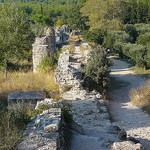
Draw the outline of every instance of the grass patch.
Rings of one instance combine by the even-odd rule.
[[[130,92],[129,95],[131,99],[132,103],[138,107],[142,108],[148,112],[149,114],[150,112],[150,79],[145,85],[141,85],[141,86],[135,89],[134,87]]]
[[[130,82],[129,82],[122,80],[119,79],[115,77],[110,76],[110,90],[113,91],[111,90],[122,89],[120,88],[126,87],[130,85]]]
[[[9,111],[8,109],[1,105],[0,108],[1,109],[0,114],[0,149],[4,149],[11,150],[16,149],[16,147],[22,136],[23,131],[25,130],[27,124],[30,122],[31,118],[27,113],[26,110],[21,109],[17,111],[17,113]]]
[[[8,76],[6,80],[3,73],[0,74],[0,103],[5,103],[3,104],[7,105],[7,98],[9,93],[12,93],[16,91],[22,91],[35,90],[39,90],[44,91],[48,93],[49,92],[58,92],[59,90],[59,86],[55,83],[54,78],[54,72],[52,71],[48,73],[42,72],[35,73],[31,72],[26,73],[22,72],[8,72]]]
[[[0,120],[0,149],[4,149],[11,150],[16,149],[16,147],[18,143],[22,137],[22,133],[23,133],[25,129],[27,124],[30,122],[31,118],[41,113],[41,112],[50,107],[44,107],[43,109],[37,110],[25,108],[21,108],[17,107],[17,109],[12,112],[12,111],[7,110],[6,105],[7,107],[7,100],[8,94],[17,91],[39,90],[46,92],[48,97],[50,93],[55,97],[51,97],[57,100],[58,98],[59,100],[59,88],[57,84],[55,83],[54,78],[54,72],[52,71],[48,73],[42,71],[37,73],[30,72],[24,73],[26,72],[21,72],[17,71],[19,72],[8,72],[8,75],[7,80],[5,77],[3,73],[0,73]],[[54,94],[51,93],[56,93]]]
[[[75,51],[75,47],[74,46],[70,46],[70,48],[69,49],[71,54],[73,55]]]
[[[132,67],[131,70],[135,73],[133,74],[138,74],[142,76],[142,77],[146,79],[150,79],[150,70],[147,70],[143,68],[140,68],[136,66]]]

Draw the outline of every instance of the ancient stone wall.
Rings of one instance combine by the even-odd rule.
[[[56,51],[56,45],[55,32],[53,28],[49,29],[49,27],[46,31],[46,35],[41,35],[37,37],[36,38],[34,44],[31,46],[33,47],[32,50],[33,66],[33,72],[36,72],[38,70],[38,66],[39,66],[43,59],[44,58],[51,56],[49,55],[53,56],[55,51]]]
[[[63,138],[62,131],[63,121],[62,112],[60,108],[52,108],[50,109],[45,111],[41,114],[32,119],[31,123],[29,123],[23,135],[23,140],[18,146],[18,150],[36,150],[34,149],[43,150],[62,150],[63,148]]]
[[[51,29],[49,28],[45,30],[45,35],[41,35],[37,37],[36,38],[34,44],[32,45],[33,49],[32,47],[33,66],[33,72],[36,72],[38,70],[38,66],[39,66],[43,59],[44,58],[49,57],[51,55],[53,57],[56,50],[56,44],[59,45],[61,45],[67,42],[69,38],[70,30],[70,26],[68,25],[64,25],[61,27],[57,27],[55,31],[52,27]]]

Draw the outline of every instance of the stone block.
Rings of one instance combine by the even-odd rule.
[[[60,108],[51,108],[51,109],[44,111],[43,112],[43,113],[32,119],[32,121],[27,127],[23,135],[23,139],[19,145],[18,144],[17,150],[36,150],[34,149],[43,150],[57,150],[61,148],[59,147],[63,148],[64,143],[61,142],[65,142],[61,140],[62,134],[61,136],[61,131],[63,128],[60,129],[60,123],[61,125],[63,121],[62,118],[62,113]]]
[[[8,95],[8,109],[12,109],[11,110],[20,108],[21,107],[35,108],[37,103],[37,101],[41,101],[45,99],[46,95],[45,92],[41,91],[19,91],[12,93]]]
[[[111,150],[142,150],[142,145],[139,143],[136,144],[130,141],[124,141],[122,142],[117,142],[113,143]]]

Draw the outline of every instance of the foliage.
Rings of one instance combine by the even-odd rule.
[[[106,95],[107,89],[108,91],[109,79],[109,68],[108,70],[109,65],[109,61],[106,57],[106,50],[100,47],[98,47],[92,51],[89,59],[86,65],[85,70],[85,75],[91,78],[98,84],[99,88],[99,90],[103,92],[104,95]]]
[[[56,23],[57,26],[62,26],[63,24],[63,23],[62,19],[59,19]]]
[[[63,17],[63,22],[69,24],[71,28],[71,29],[75,30],[80,29],[82,31],[86,29],[87,29],[87,25],[86,27],[85,22],[87,19],[87,17],[82,17],[82,15],[80,11],[81,6],[77,5],[73,5],[71,6],[64,12]]]
[[[53,25],[53,21],[48,18],[48,17],[41,14],[34,14],[36,15],[32,16],[32,19],[42,25],[46,25],[44,24],[51,26]]]
[[[150,44],[150,32],[146,32],[148,33],[142,34],[141,33],[137,39],[136,43],[143,45],[145,45],[146,46],[149,42]]]
[[[85,33],[84,37],[85,41],[90,42],[94,42],[98,44],[102,45],[104,37],[105,34],[106,36],[106,30],[102,29],[92,29],[94,30],[90,31],[85,32]]]
[[[134,60],[136,63],[138,67],[146,68],[148,67],[147,64],[146,59],[147,51],[147,47],[142,45],[127,43],[128,44],[123,44],[122,49],[123,47],[123,53],[127,56]]]
[[[135,27],[138,32],[138,34],[144,34],[148,32],[150,32],[150,24],[138,23],[140,24],[134,24]]]
[[[107,27],[105,28],[111,29],[115,29],[117,30],[121,28],[121,16],[123,16],[124,12],[124,6],[126,2],[125,0],[92,0],[88,0],[84,6],[81,10],[81,11],[84,15],[89,17],[89,21],[86,23],[91,26],[90,27],[91,29],[100,28]]]
[[[0,114],[0,131],[0,149],[15,149],[16,145],[21,138],[23,132],[26,127],[26,126],[29,122],[31,118],[26,112],[26,110],[22,109],[18,109],[18,111],[17,112],[13,112],[6,109],[5,106],[1,105],[0,108],[1,109]]]
[[[51,55],[50,57],[43,58],[41,63],[38,67],[40,71],[41,70],[45,72],[48,72],[55,69],[56,65],[54,63],[54,59]]]
[[[29,52],[31,48],[31,45],[33,41],[33,35],[31,31],[30,30],[30,26],[28,18],[21,12],[19,12],[17,7],[13,4],[12,5],[8,4],[4,4],[3,6],[2,4],[2,8],[0,11],[0,29],[1,27],[0,34],[0,54],[1,60],[5,66],[5,71],[7,68],[7,64],[9,60],[10,62],[13,57],[17,58],[18,60],[26,58],[26,52]]]
[[[148,0],[130,0],[126,6],[126,15],[124,19],[124,23],[128,23],[132,24],[139,23],[148,23],[150,18],[149,12],[150,10],[150,1]]]
[[[106,47],[110,49],[111,49],[111,51],[118,53],[121,58],[123,57],[122,47],[121,43],[125,43],[129,41],[130,39],[129,34],[128,34],[124,31],[109,31],[111,30],[107,31],[107,34],[104,38],[104,42],[103,42],[105,46]]]
[[[135,26],[130,24],[128,24],[125,26],[125,30],[127,34],[128,33],[130,37],[130,41],[131,43],[135,43],[136,39],[138,36],[138,32]]]

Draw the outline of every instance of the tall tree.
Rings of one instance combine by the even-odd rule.
[[[110,29],[114,29],[116,30],[120,28],[123,14],[124,14],[124,9],[126,2],[126,0],[88,0],[85,5],[81,10],[81,11],[84,15],[89,17],[89,20],[88,25],[90,25],[91,29],[98,28],[106,27]]]
[[[26,57],[25,56],[26,52],[30,50],[33,39],[33,35],[31,31],[30,30],[30,25],[29,21],[25,15],[21,12],[19,12],[17,7],[13,4],[3,4],[0,11],[0,52],[1,62],[5,67],[5,74],[7,78],[7,66],[8,62],[15,58],[19,60]]]
[[[83,30],[87,29],[87,27],[85,23],[87,19],[87,17],[82,17],[80,10],[81,6],[79,5],[72,5],[72,6],[68,8],[68,10],[64,13],[63,18],[64,23],[66,23],[70,25],[72,30],[77,29],[79,29],[83,31]]]

